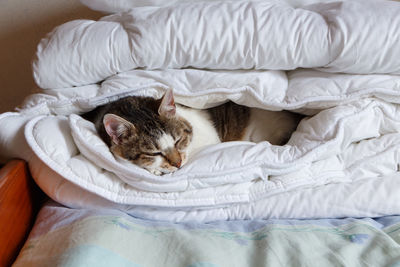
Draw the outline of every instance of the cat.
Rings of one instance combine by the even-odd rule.
[[[297,126],[301,117],[297,114],[286,111],[275,112],[243,106],[230,102],[210,109],[194,109],[175,103],[172,88],[165,93],[161,99],[156,99],[151,97],[129,96],[99,107],[83,116],[93,122],[100,137],[109,147],[111,152],[117,157],[135,164],[156,175],[171,173],[182,167],[192,155],[207,146],[223,142],[244,140],[255,142],[268,141],[274,145],[282,145],[286,143]]]

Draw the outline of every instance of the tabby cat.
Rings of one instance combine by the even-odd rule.
[[[266,140],[275,145],[282,145],[286,143],[299,122],[301,116],[287,111],[274,112],[242,106],[231,102],[212,108],[201,110],[175,104],[172,90],[168,90],[160,100],[149,97],[140,97],[132,96],[123,98],[116,101],[99,107],[83,116],[94,123],[100,136],[109,147],[112,153],[118,157],[131,162],[146,169],[155,175],[159,175],[174,172],[185,164],[190,156],[206,146],[228,141],[243,140],[257,142]]]

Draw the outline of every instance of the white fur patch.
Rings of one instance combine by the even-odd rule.
[[[154,158],[154,162],[149,166],[144,167],[152,173],[156,175],[161,175],[162,173],[160,169],[160,165],[162,164],[162,158],[158,156]]]
[[[172,136],[164,133],[157,142],[158,142],[159,148],[160,146],[161,151],[164,151],[174,147],[175,146],[175,142]]]
[[[192,140],[188,147],[186,151],[188,158],[203,148],[209,145],[220,143],[220,140],[217,132],[211,121],[207,111],[181,107],[182,106],[177,105],[177,114],[188,121],[192,125],[193,133]]]

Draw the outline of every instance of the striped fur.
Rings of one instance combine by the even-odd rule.
[[[230,102],[205,110],[198,110],[179,105],[175,105],[172,91],[168,91],[161,100],[148,97],[126,97],[97,108],[83,116],[94,123],[100,136],[116,156],[122,158],[148,170],[154,174],[159,175],[175,171],[187,162],[189,156],[206,146],[222,142],[242,140],[258,142],[266,140],[276,145],[281,145],[285,143],[295,129],[301,117],[288,111],[276,112],[257,109],[253,109]]]

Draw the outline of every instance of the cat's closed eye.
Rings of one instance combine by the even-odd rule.
[[[175,147],[177,147],[181,141],[182,139],[182,137],[178,138],[175,142]]]
[[[147,155],[155,157],[158,156],[162,156],[164,155],[160,152],[157,152],[153,153],[147,153]]]

